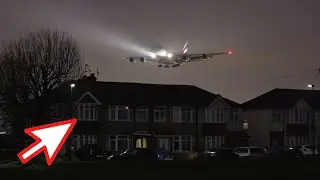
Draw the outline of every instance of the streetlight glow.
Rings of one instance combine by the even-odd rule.
[[[75,87],[75,84],[70,84],[71,89],[72,88]]]

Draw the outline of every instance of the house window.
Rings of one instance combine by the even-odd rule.
[[[98,115],[97,106],[96,104],[92,104],[85,103],[81,104],[78,104],[78,111],[77,109],[78,114],[78,118],[79,120],[88,121],[97,121],[98,119]]]
[[[87,135],[81,134],[83,135],[76,135],[74,140],[77,142],[74,143],[75,149],[78,149],[85,145],[90,144],[96,144],[98,143],[97,138],[97,136],[95,135]]]
[[[180,123],[181,121],[181,108],[176,106],[172,107],[172,121],[176,123]]]
[[[289,139],[289,146],[292,147],[302,145],[308,144],[308,138],[305,136],[289,136],[288,141]]]
[[[166,107],[155,107],[154,110],[154,122],[165,122],[166,120]]]
[[[234,123],[238,123],[239,121],[239,115],[240,113],[238,109],[233,109],[232,112],[232,122]]]
[[[205,136],[205,146],[206,150],[209,150],[215,148],[219,148],[223,145],[225,140],[224,136]]]
[[[132,120],[131,116],[132,118],[132,109],[127,106],[110,106],[109,111],[109,120],[112,121],[130,121]]]
[[[299,121],[299,110],[296,109],[294,112],[294,122],[298,123]]]
[[[185,107],[181,108],[181,122],[194,122],[194,109],[189,107]]]
[[[281,113],[279,112],[273,112],[272,117],[273,122],[276,123],[280,123],[282,119],[281,117]]]
[[[132,136],[126,135],[110,135],[109,138],[109,151],[122,151],[133,148],[132,147]]]
[[[209,123],[224,123],[224,109],[218,109],[212,108],[210,112],[210,114],[208,118],[210,118],[206,121]]]
[[[137,107],[136,112],[136,121],[141,122],[148,122],[148,108],[146,107]]]
[[[309,118],[310,114],[310,111],[305,109],[296,109],[292,111],[291,112],[292,117],[291,117],[289,122],[292,123],[300,124],[304,124],[307,123],[310,117]]]
[[[195,143],[194,138],[193,136],[174,136],[173,139],[173,146],[174,152],[189,152],[193,150],[194,148]]]

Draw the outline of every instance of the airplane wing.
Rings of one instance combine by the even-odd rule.
[[[210,59],[214,57],[214,56],[223,55],[232,55],[232,51],[229,51],[225,52],[210,53],[196,54],[187,54],[179,55],[179,59],[180,59],[185,62],[190,61],[200,61]]]

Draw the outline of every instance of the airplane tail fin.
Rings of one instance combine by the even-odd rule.
[[[188,41],[187,41],[184,46],[181,52],[182,55],[186,54],[188,50]]]

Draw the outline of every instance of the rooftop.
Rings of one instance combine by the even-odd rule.
[[[109,104],[138,105],[175,105],[206,106],[212,103],[213,101],[218,95],[214,94],[195,86],[189,85],[175,85],[153,84],[136,83],[122,82],[84,81],[75,81],[75,86],[72,90],[72,98],[74,102],[79,99],[81,95],[88,91],[94,95],[97,99],[103,103]],[[57,89],[59,95],[54,97],[55,100],[61,102],[71,98],[71,90],[70,83],[66,83]],[[228,99],[222,97],[229,105],[234,106],[239,106],[239,104]]]
[[[296,103],[302,99],[306,101],[310,106],[316,109],[320,109],[320,90],[312,90],[290,89],[282,89],[276,88],[255,98],[244,103],[241,105],[245,108],[256,109],[262,109],[281,108],[285,109],[288,108],[292,108]]]

